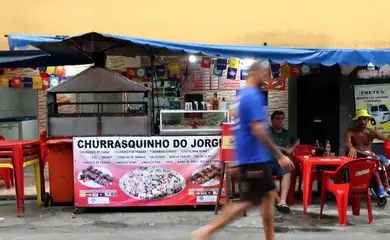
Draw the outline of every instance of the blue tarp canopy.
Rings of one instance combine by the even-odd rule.
[[[15,62],[32,59],[33,58],[41,57],[45,56],[49,56],[50,55],[42,51],[37,50],[33,50],[31,51],[0,51],[0,63]]]
[[[140,56],[179,56],[189,54],[212,56],[220,56],[228,58],[233,57],[238,57],[242,59],[251,58],[271,60],[278,63],[288,62],[294,64],[304,63],[311,64],[321,64],[327,66],[338,64],[344,66],[354,65],[361,66],[365,66],[371,63],[377,66],[382,66],[386,64],[390,64],[390,50],[384,49],[327,49],[305,48],[294,48],[254,46],[241,46],[189,43],[153,40],[92,32],[72,37],[26,36],[28,35],[8,35],[9,46],[12,51],[16,48],[23,49],[29,46],[33,46],[51,54],[78,54],[82,53],[90,56],[94,52],[103,52],[107,55]]]
[[[29,67],[52,66],[74,65],[81,64],[89,64],[93,63],[92,59],[88,58],[85,56],[76,55],[72,56],[66,55],[52,55],[40,50],[20,50],[16,51],[0,51],[0,68],[25,68]]]

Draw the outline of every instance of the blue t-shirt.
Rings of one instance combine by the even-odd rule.
[[[232,119],[235,125],[234,130],[236,138],[236,154],[239,164],[243,165],[245,164],[262,163],[272,161],[272,156],[270,151],[263,146],[252,132],[250,126],[251,122],[259,121],[263,124],[267,124],[263,128],[268,129],[267,119],[268,119],[266,99],[262,92],[255,87],[246,87],[241,90],[237,101],[234,105],[238,110],[235,117]]]

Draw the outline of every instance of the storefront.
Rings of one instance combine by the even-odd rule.
[[[211,204],[215,202],[217,187],[219,183],[220,169],[218,164],[221,133],[221,123],[229,121],[228,105],[235,98],[236,92],[244,86],[250,64],[252,58],[270,61],[273,77],[264,88],[268,93],[269,111],[282,110],[290,117],[290,128],[295,129],[299,120],[295,115],[293,106],[297,106],[299,95],[297,82],[300,78],[323,77],[322,70],[337,64],[348,66],[353,64],[364,66],[371,62],[375,64],[382,65],[390,61],[388,51],[379,51],[372,55],[372,51],[356,50],[308,49],[289,49],[266,47],[225,46],[173,43],[92,33],[94,44],[83,39],[83,35],[75,37],[73,44],[94,58],[99,53],[103,52],[108,55],[124,55],[123,65],[112,67],[113,70],[134,81],[151,89],[151,94],[140,94],[136,96],[123,95],[123,102],[152,100],[151,123],[151,134],[135,134],[130,132],[111,134],[103,134],[98,131],[94,135],[81,130],[69,136],[75,137],[73,144],[75,197],[76,206],[130,206],[183,205]],[[78,50],[68,50],[72,38],[63,44],[63,38],[24,38],[9,36],[11,47],[32,45],[47,51],[55,49],[77,54]],[[135,109],[125,106],[110,114],[135,113]],[[95,58],[97,66],[110,66],[110,58]],[[336,87],[330,87],[329,92],[336,89],[336,96],[342,91],[338,83]],[[339,69],[332,78],[340,79],[341,73],[339,66],[333,66]],[[314,123],[323,119],[311,116]],[[76,109],[74,114],[81,114],[80,109]],[[48,126],[50,135],[50,122],[41,126]],[[91,39],[90,33],[85,38]],[[139,57],[145,55],[152,57]]]

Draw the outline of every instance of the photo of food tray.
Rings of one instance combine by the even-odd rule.
[[[152,166],[154,167],[141,167],[137,168],[126,174],[121,178],[119,183],[122,191],[128,195],[134,198],[141,200],[155,200],[169,198],[174,196],[178,194],[186,188],[186,182],[183,176],[174,171],[170,169],[159,167]]]
[[[94,188],[99,188],[111,186],[115,181],[111,174],[107,169],[101,168],[95,168],[91,166],[87,168],[82,170],[78,175],[78,179],[80,183],[87,187]]]
[[[220,182],[221,172],[221,168],[214,165],[209,165],[211,166],[205,166],[197,169],[193,172],[191,177],[190,180],[193,184],[198,185],[204,186],[205,187],[218,185]]]
[[[279,80],[275,81],[272,83],[272,86],[276,89],[280,89],[284,87],[284,82]]]

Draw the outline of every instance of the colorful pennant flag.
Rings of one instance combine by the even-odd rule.
[[[146,72],[144,68],[140,67],[138,69],[137,67],[136,74],[136,78],[143,79],[146,77]]]
[[[228,68],[227,77],[227,79],[236,79],[237,71],[237,69],[235,68]]]
[[[229,64],[229,68],[233,68],[238,69],[240,64],[240,60],[236,57],[232,57],[234,58],[230,58],[228,64]]]
[[[153,68],[151,67],[146,67],[146,77],[149,78],[153,77]]]
[[[32,79],[32,88],[37,89],[42,89],[42,78],[40,77],[35,77],[33,78]]]
[[[223,70],[221,70],[217,69],[217,65],[215,65],[213,71],[213,75],[218,77],[222,77],[223,74]]]
[[[292,68],[288,65],[290,64],[283,64],[282,66],[281,64],[280,70],[281,74],[281,78],[290,78],[291,76],[291,72]]]
[[[291,68],[291,76],[292,78],[296,78],[300,77],[301,73],[301,70],[300,65],[292,65]]]
[[[211,66],[212,61],[210,57],[202,57],[201,66],[203,68],[210,68]]]
[[[47,74],[51,75],[56,73],[56,67],[55,67],[49,66],[51,67],[47,67],[46,72]]]
[[[304,76],[309,75],[311,74],[311,70],[309,66],[305,64],[304,63],[301,67],[301,75]]]
[[[241,80],[247,80],[248,79],[249,69],[241,69],[241,78],[240,76]]]
[[[12,78],[11,83],[11,87],[14,88],[22,88],[23,82],[23,80],[21,76],[16,76]]]
[[[133,79],[131,78],[136,78],[137,74],[137,69],[135,68],[127,68],[127,72],[126,74],[127,78]]]
[[[0,76],[0,87],[9,87],[9,80],[7,76],[1,75]]]
[[[69,78],[65,76],[61,76],[60,78],[59,76],[59,83],[61,84],[67,81],[68,79]]]
[[[50,77],[50,86],[51,88],[56,87],[59,85],[59,78],[57,77]]]
[[[226,70],[227,66],[227,59],[221,58],[220,57],[217,61],[217,69],[220,70]]]
[[[32,88],[32,78],[28,77],[24,77],[23,80],[23,87],[26,88]]]
[[[45,78],[49,77],[49,74],[45,73],[47,72],[42,72],[41,70],[40,75],[41,78]]]
[[[50,78],[42,78],[42,85],[41,89],[44,90],[46,90],[50,88]]]
[[[165,66],[163,65],[158,65],[160,66],[155,66],[156,71],[156,75],[159,77],[164,77],[165,75]]]
[[[168,70],[169,74],[176,75],[180,75],[180,62],[178,61],[172,61],[174,62],[170,62],[168,65]]]
[[[168,80],[177,80],[177,75],[175,74],[170,74],[169,72],[168,76]]]
[[[279,78],[280,76],[280,64],[276,63],[271,63],[271,67],[272,75],[273,78]]]
[[[3,69],[4,75],[7,75],[11,73],[12,72],[12,68],[5,68]]]
[[[60,77],[66,76],[66,71],[64,66],[57,66],[55,71],[57,76]]]
[[[320,72],[320,64],[310,64],[309,66],[311,69],[311,74],[314,75],[319,74]]]

